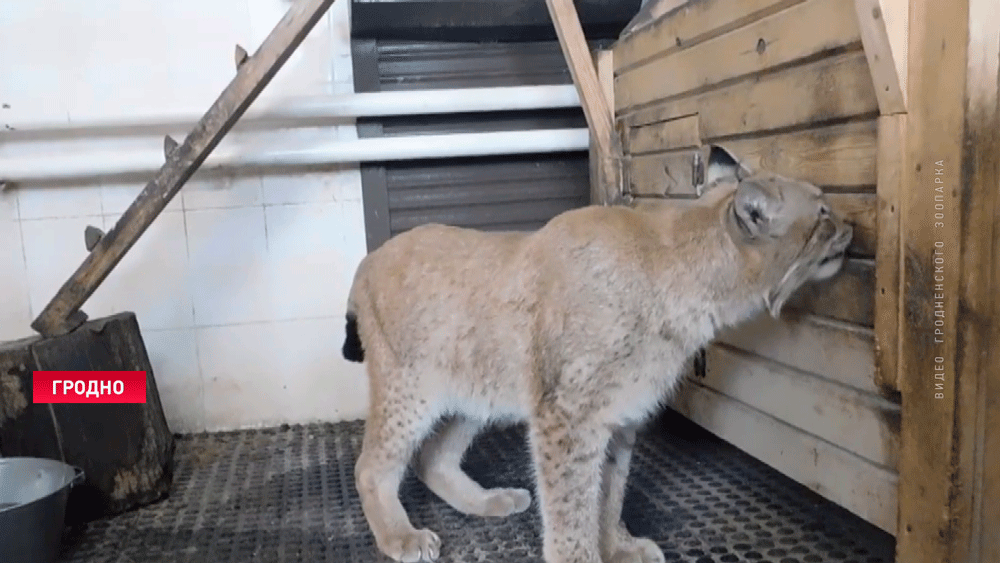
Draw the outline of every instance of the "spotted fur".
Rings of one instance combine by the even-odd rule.
[[[652,540],[632,537],[621,522],[621,507],[636,430],[676,389],[687,362],[721,330],[768,310],[775,317],[791,294],[807,280],[829,278],[839,270],[853,231],[831,209],[816,186],[770,173],[750,171],[720,146],[711,150],[704,196],[692,201],[649,201],[633,206],[592,206],[565,212],[534,233],[491,233],[439,225],[425,225],[394,237],[361,261],[349,296],[346,358],[366,361],[370,384],[370,404],[362,451],[355,474],[363,509],[380,550],[397,561],[435,560],[441,545],[435,532],[412,526],[399,500],[397,490],[409,461],[428,488],[463,514],[500,517],[528,509],[531,493],[521,489],[484,489],[459,468],[463,454],[479,430],[489,423],[527,421],[535,470],[537,498],[543,524],[543,555],[546,563],[660,563],[665,557]]]

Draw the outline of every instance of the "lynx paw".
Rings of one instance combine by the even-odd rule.
[[[499,488],[488,490],[484,499],[483,512],[482,516],[495,517],[503,517],[524,511],[530,506],[531,500],[530,494],[526,489],[510,488]]]
[[[610,558],[605,561],[605,563],[665,563],[665,557],[662,551],[656,543],[651,540],[644,538],[630,538],[623,542],[619,543],[618,547],[613,551]]]
[[[405,532],[385,539],[383,552],[392,559],[404,563],[416,563],[421,561],[432,562],[438,558],[441,543],[439,537],[432,531],[424,529]]]

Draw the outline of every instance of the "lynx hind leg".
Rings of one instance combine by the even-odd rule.
[[[482,422],[459,416],[445,422],[439,431],[426,440],[417,459],[417,475],[431,491],[454,508],[464,514],[487,517],[503,517],[526,510],[530,506],[531,496],[527,490],[516,488],[503,488],[485,489],[466,474],[460,465],[466,451],[473,440],[482,428]]]
[[[571,414],[572,410],[546,405],[536,414],[532,424],[531,446],[536,468],[540,509],[543,525],[543,555],[546,563],[601,563],[599,535],[600,531],[600,509],[603,461],[610,434],[604,426]]]
[[[383,370],[370,358],[368,367],[372,391],[372,398],[360,455],[355,470],[355,477],[363,511],[375,538],[378,549],[393,560],[408,563],[437,560],[440,549],[440,539],[433,531],[413,528],[399,498],[400,484],[414,452],[433,424],[433,418],[426,405],[417,399],[413,389],[406,386],[417,380],[396,370]]]
[[[636,433],[634,428],[623,428],[614,432],[608,447],[603,473],[603,492],[601,514],[601,548],[605,563],[664,563],[665,556],[657,544],[650,539],[633,537],[628,531],[621,517],[625,492],[632,454],[634,448]]]

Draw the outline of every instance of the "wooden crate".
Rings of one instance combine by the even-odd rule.
[[[692,197],[693,162],[708,144],[724,144],[750,165],[817,183],[856,229],[844,274],[806,288],[789,303],[790,311],[780,321],[764,317],[722,335],[707,349],[704,373],[675,400],[677,410],[798,481],[897,537],[900,562],[997,561],[997,510],[999,444],[986,421],[1000,419],[1000,376],[997,365],[997,241],[998,127],[997,93],[999,0],[961,0],[947,9],[929,0],[652,0],[655,20],[627,32],[612,49],[614,118],[624,151],[622,190],[633,197]],[[934,344],[936,276],[942,248],[950,255],[945,307],[951,316]],[[942,174],[951,192],[944,202],[927,195]],[[938,370],[950,374],[942,381],[929,380]]]

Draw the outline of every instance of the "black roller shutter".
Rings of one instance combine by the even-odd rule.
[[[572,80],[550,23],[544,1],[520,2],[513,0],[492,3],[495,8],[503,4],[503,10],[490,10],[491,1],[458,2],[447,0],[434,7],[425,2],[355,1],[352,7],[355,90],[361,92],[532,85],[572,84]],[[535,230],[557,214],[589,203],[588,152],[580,152],[461,158],[363,164],[362,173],[368,250],[373,250],[390,237],[424,223],[433,222],[491,230]],[[462,115],[410,116],[358,119],[358,136],[369,137],[461,132],[510,131],[546,128],[587,127],[580,108]],[[613,2],[583,2],[579,12],[593,47],[607,46],[638,8],[638,0],[616,3],[635,7],[616,11],[608,8]],[[489,40],[471,42],[472,32]],[[414,10],[416,4],[428,4],[426,11]],[[450,15],[453,25],[438,25]]]

